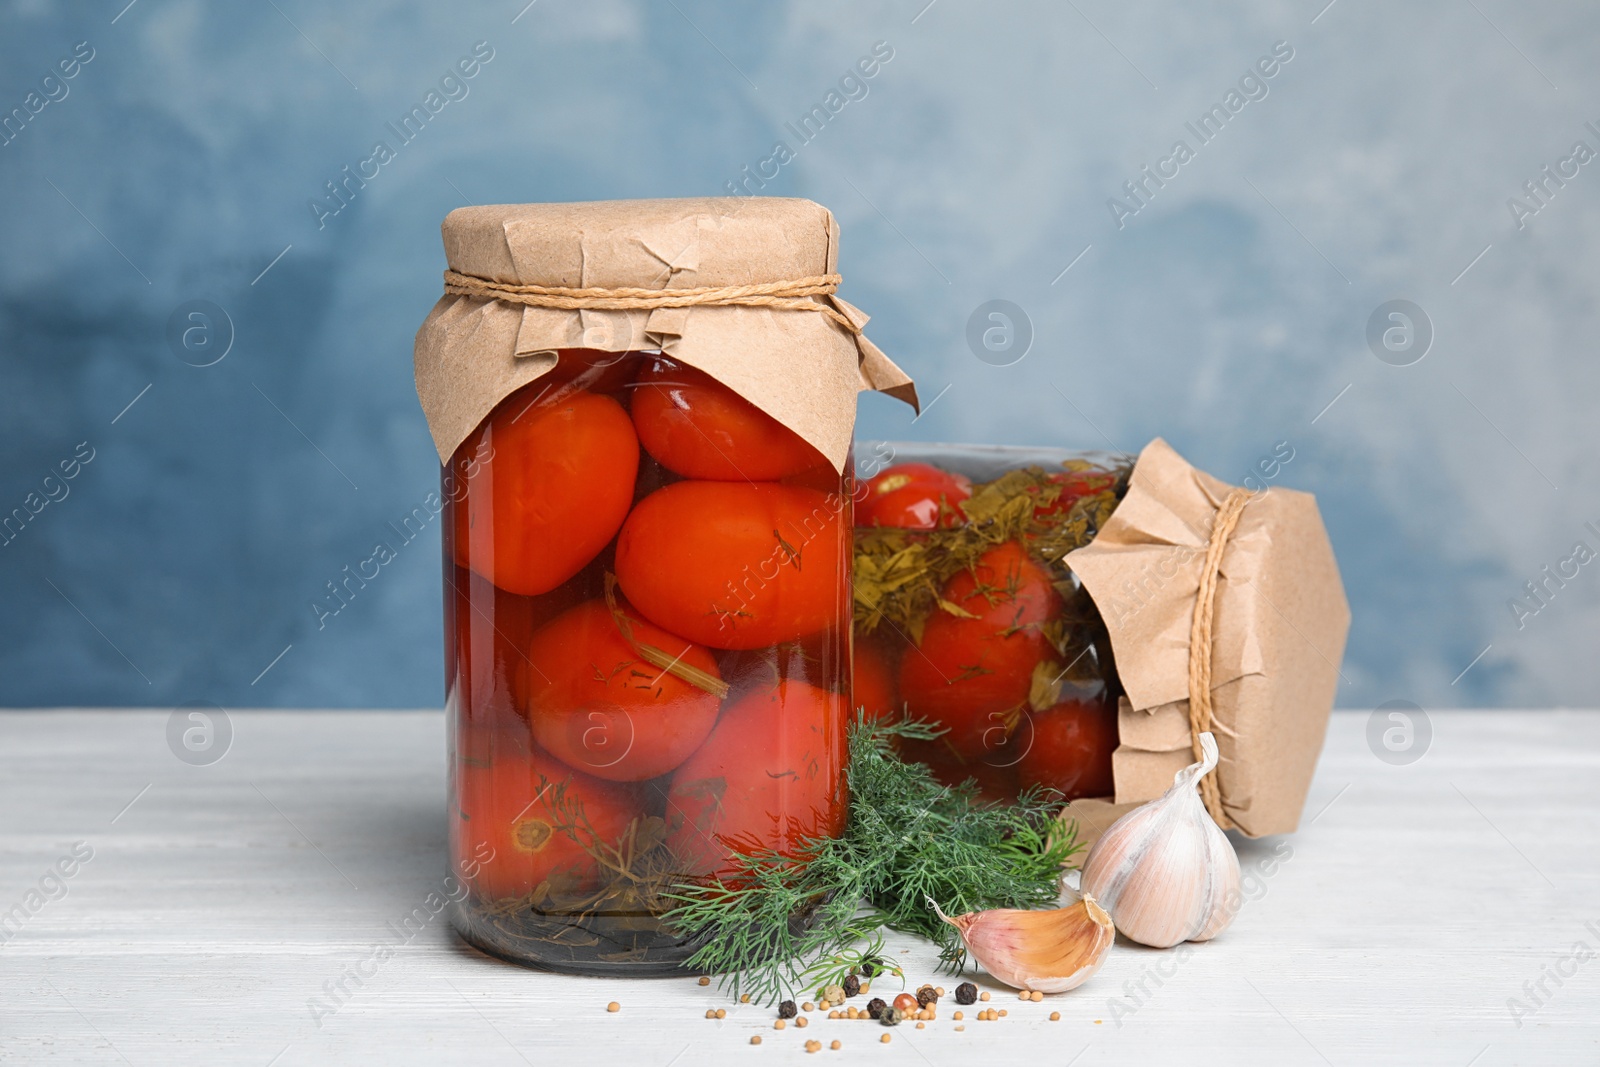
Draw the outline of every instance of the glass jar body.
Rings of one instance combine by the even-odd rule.
[[[972,778],[985,797],[1010,801],[1031,786],[1055,791],[1062,801],[1113,795],[1112,754],[1117,745],[1117,703],[1120,692],[1106,629],[1093,602],[1060,557],[1090,540],[1126,491],[1132,461],[1110,454],[1033,448],[879,442],[863,446],[862,481],[856,495],[855,701],[872,717],[910,715],[945,731],[936,741],[901,743],[902,755],[927,763],[937,776],[952,785]]]
[[[466,891],[454,908],[455,927],[468,941],[495,955],[548,969],[591,974],[674,974],[699,945],[664,919],[674,887],[735,875],[737,853],[769,849],[794,855],[806,837],[838,834],[845,818],[844,758],[850,672],[851,464],[840,473],[810,445],[710,377],[654,353],[565,350],[551,373],[510,394],[462,445],[442,474],[447,709],[450,734],[450,847],[452,868]]]

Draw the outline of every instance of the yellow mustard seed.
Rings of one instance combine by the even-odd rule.
[[[716,1019],[716,1014],[713,1009],[707,1009],[705,1013],[705,1019]]]
[[[700,976],[697,984],[703,987],[710,985],[710,978],[707,976]]]
[[[1036,1003],[1041,1002],[1044,998],[1042,991],[1033,991],[1029,998],[1031,1001]]]
[[[983,991],[979,996],[980,1001],[989,1001],[991,998],[991,994],[987,991]]]
[[[816,1006],[813,1002],[807,1001],[801,1005],[803,1011],[810,1012],[816,1010]]]
[[[762,1043],[762,1039],[760,1035],[753,1035],[750,1039],[750,1044],[755,1045],[759,1045]]]
[[[830,1047],[833,1050],[837,1050],[841,1049],[842,1045],[840,1041],[836,1039],[831,1042]]]
[[[785,1020],[780,1018],[774,1021],[774,1029],[779,1030],[785,1029],[786,1025]]]
[[[795,1026],[803,1028],[808,1026],[808,1019],[802,1015],[795,1020]]]
[[[607,1011],[611,1013],[615,1013],[620,1011],[621,1006],[619,1002],[613,1001],[607,1004]]]
[[[880,1042],[886,1044],[890,1043],[891,1039],[891,1034],[885,1033],[880,1037]]]
[[[959,1010],[953,1013],[953,1020],[960,1021],[964,1018],[964,1014]]]
[[[1060,1021],[1061,1016],[1059,1011],[1055,1011],[1050,1014],[1049,1019],[1051,1021]]]
[[[726,1009],[718,1008],[715,1013],[717,1019],[722,1019],[726,1018]]]
[[[747,992],[746,994],[741,994],[740,999],[740,1003],[748,1003],[750,1000],[750,996]]]

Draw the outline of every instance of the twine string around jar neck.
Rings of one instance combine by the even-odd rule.
[[[813,296],[833,296],[843,278],[836,273],[750,285],[665,289],[625,287],[592,287],[580,288],[504,283],[447,269],[444,273],[446,294],[493,299],[512,304],[570,310],[643,310],[700,306],[749,306],[818,313],[827,317],[853,335],[861,335],[861,328],[830,303],[813,300]]]
[[[1195,762],[1202,761],[1201,734],[1212,730],[1212,677],[1213,623],[1218,575],[1223,554],[1245,506],[1254,495],[1246,488],[1234,488],[1218,509],[1201,572],[1190,634],[1188,685],[1192,751]],[[1218,782],[1221,765],[1203,777],[1199,784],[1201,797],[1207,809],[1219,826],[1225,829],[1235,826],[1223,810]]]

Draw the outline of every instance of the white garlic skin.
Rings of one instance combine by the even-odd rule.
[[[1198,781],[1218,763],[1216,740],[1209,732],[1200,735],[1204,759],[1179,772],[1168,792],[1118,819],[1093,846],[1083,868],[1081,885],[1111,916],[1118,930],[1130,939],[1151,947],[1168,948],[1186,941],[1210,940],[1230,924],[1239,903],[1240,868],[1234,847],[1206,810],[1197,790]]]

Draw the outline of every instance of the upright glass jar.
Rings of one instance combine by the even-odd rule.
[[[862,334],[866,316],[837,297],[838,224],[823,206],[797,198],[722,198],[476,206],[454,210],[444,221],[445,291],[417,333],[416,386],[441,463],[451,868],[465,889],[452,914],[461,936],[488,952],[531,965],[578,973],[672,974],[699,946],[665,917],[679,888],[733,875],[739,853],[800,854],[803,840],[840,833],[846,816],[844,761],[850,678],[853,431],[857,392],[874,388],[916,404],[912,382]]]
[[[1132,459],[1103,453],[1040,448],[878,442],[865,447],[861,485],[856,494],[854,698],[872,717],[910,715],[944,730],[936,741],[903,743],[902,754],[928,764],[936,776],[952,784],[972,778],[986,797],[1010,801],[1030,786],[1052,790],[1064,801],[1114,794],[1112,756],[1118,745],[1117,704],[1120,693],[1108,632],[1093,601],[1061,557],[1093,539],[1127,489]]]
[[[461,445],[443,475],[447,701],[452,723],[451,859],[468,892],[455,915],[462,936],[490,953],[571,972],[671,973],[696,947],[660,921],[674,883],[728,874],[730,850],[793,852],[804,838],[839,833],[846,812],[843,767],[850,670],[851,466],[839,471],[810,444],[711,377],[656,353],[564,350],[554,371],[507,396]]]

